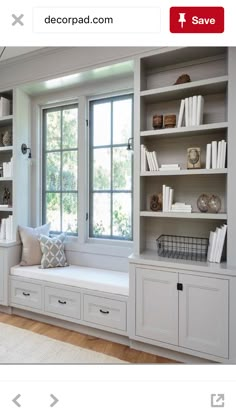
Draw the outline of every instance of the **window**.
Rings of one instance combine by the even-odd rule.
[[[77,182],[78,162],[78,104],[61,106],[44,110],[43,113],[43,207],[42,212],[43,218],[43,222],[51,222],[51,232],[58,233],[64,231],[75,235],[78,231],[77,225],[78,209],[78,186]]]
[[[90,101],[90,212],[89,233],[90,237],[108,238],[109,239],[132,240],[132,195],[133,183],[132,152],[127,150],[128,139],[133,137],[133,95],[126,95],[98,100]]]

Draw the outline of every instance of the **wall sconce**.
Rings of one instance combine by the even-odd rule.
[[[127,146],[127,150],[129,151],[133,151],[133,137],[131,137],[128,139]]]
[[[21,150],[22,154],[23,154],[25,155],[29,149],[28,157],[30,160],[32,156],[31,152],[31,148],[29,147],[27,147],[27,146],[24,142],[21,146]]]

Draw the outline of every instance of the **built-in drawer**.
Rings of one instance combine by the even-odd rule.
[[[85,294],[83,302],[84,302],[84,320],[93,323],[121,330],[126,331],[126,302],[114,300],[108,298],[104,298]]]
[[[56,314],[67,317],[76,319],[80,319],[81,316],[80,311],[81,304],[80,301],[80,292],[72,291],[65,290],[52,287],[45,287],[44,293],[45,297],[45,313]]]
[[[22,281],[18,281],[13,279],[11,279],[11,293],[10,291],[11,299],[11,305],[20,305],[25,307],[26,308],[33,308],[41,310],[42,308],[42,292],[41,285],[34,284]]]

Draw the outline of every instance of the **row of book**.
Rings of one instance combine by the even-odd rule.
[[[141,145],[141,172],[152,171],[159,171],[157,170],[163,171],[180,170],[180,165],[178,164],[163,164],[159,165],[157,157],[157,152],[155,151],[148,151],[147,147],[145,145]]]
[[[13,175],[13,165],[12,158],[11,158],[10,162],[3,162],[2,166],[3,168],[3,177],[6,178],[11,178]]]
[[[162,185],[162,211],[165,212],[171,212],[171,207],[172,209],[174,191],[171,187],[164,185]]]
[[[212,141],[212,143],[207,144],[206,153],[206,169],[218,169],[225,168],[226,166],[226,143],[225,139],[220,141]]]
[[[178,212],[191,213],[192,211],[192,206],[188,204],[179,202],[174,203],[176,204],[172,204],[171,209],[172,212]]]
[[[157,171],[159,170],[159,166],[157,158],[157,154],[156,151],[154,151],[150,152],[145,145],[141,145],[141,172],[152,171]]]
[[[13,216],[11,215],[10,214],[8,218],[4,218],[1,220],[0,231],[0,240],[9,240],[9,241],[13,240]]]
[[[4,117],[10,115],[10,100],[4,97],[0,97],[0,117]]]
[[[199,95],[197,96],[189,97],[181,100],[179,113],[178,118],[177,127],[185,126],[187,127],[194,126],[198,126],[202,124],[203,122],[204,100],[203,96]]]
[[[209,244],[207,258],[208,261],[213,262],[220,263],[221,261],[223,251],[224,247],[225,237],[226,239],[227,226],[225,223],[223,226],[219,227],[218,226],[214,232],[210,231]]]

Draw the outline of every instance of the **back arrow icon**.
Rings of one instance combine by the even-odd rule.
[[[21,407],[20,403],[17,401],[21,396],[19,393],[17,396],[16,395],[14,399],[12,399],[12,401],[17,407]]]
[[[59,401],[53,394],[50,394],[50,396],[53,400],[53,401],[50,405],[50,407],[54,407]]]

